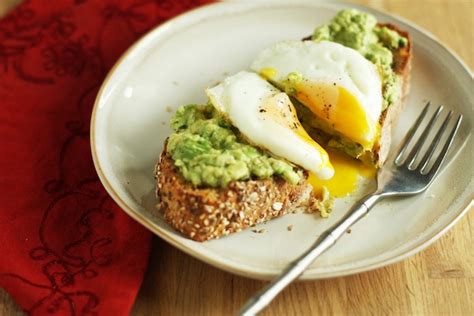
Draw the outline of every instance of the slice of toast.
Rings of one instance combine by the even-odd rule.
[[[184,179],[165,149],[161,155],[160,159],[155,168],[155,175],[157,182],[157,195],[160,201],[157,207],[163,212],[165,220],[174,228],[193,240],[202,242],[235,232],[282,215],[294,212],[301,207],[313,209],[322,203],[312,193],[312,188],[306,180],[308,174],[304,172],[304,178],[299,183],[294,185],[276,176],[272,178],[261,180],[233,181],[226,188],[197,188]]]

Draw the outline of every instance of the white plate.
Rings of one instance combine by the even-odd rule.
[[[193,256],[222,269],[245,276],[257,278],[268,278],[279,273],[284,266],[307,248],[320,233],[340,218],[354,200],[350,198],[339,200],[332,216],[328,219],[306,214],[288,215],[265,224],[266,233],[256,234],[249,230],[220,239],[203,243],[193,242],[171,229],[155,209],[153,167],[161,151],[164,139],[170,132],[168,122],[175,109],[182,104],[206,102],[204,89],[227,75],[246,68],[261,49],[276,41],[301,38],[312,33],[314,27],[328,21],[340,10],[349,5],[338,3],[265,4],[261,2],[234,3],[213,4],[184,14],[154,29],[127,51],[107,77],[97,98],[92,119],[91,138],[94,162],[103,184],[112,197],[128,214],[160,237]],[[319,259],[303,274],[302,278],[311,279],[345,275],[377,268],[400,260],[421,250],[437,239],[464,215],[473,196],[472,141],[472,78],[468,69],[455,55],[440,44],[430,34],[403,20],[369,9],[360,7],[374,14],[383,22],[391,22],[410,32],[414,43],[414,54],[411,92],[406,110],[402,115],[394,140],[395,145],[428,99],[464,114],[465,119],[445,168],[431,188],[424,194],[411,198],[387,200],[376,207],[371,214],[360,222],[330,250]],[[294,226],[293,232],[286,231],[289,224]]]

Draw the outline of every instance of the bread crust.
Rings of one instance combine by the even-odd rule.
[[[172,159],[167,153],[165,149],[161,155],[160,159],[155,168],[155,175],[157,182],[157,195],[160,201],[157,207],[163,212],[165,220],[175,229],[191,239],[201,242],[235,232],[282,215],[294,212],[301,207],[315,207],[316,198],[312,193],[312,188],[307,181],[307,173],[298,184],[294,185],[277,176],[262,180],[233,181],[226,188],[197,188],[183,178]]]
[[[410,89],[410,80],[412,57],[412,44],[411,39],[408,33],[400,29],[396,26],[392,24],[379,24],[379,26],[384,26],[396,32],[407,39],[408,43],[406,47],[401,48],[394,52],[394,63],[392,67],[395,73],[400,76],[402,83],[402,89],[400,98],[393,104],[389,106],[386,110],[382,112],[379,122],[381,126],[381,136],[378,144],[374,146],[373,151],[376,166],[381,167],[385,162],[388,156],[391,147],[392,133],[392,127],[396,125],[397,121],[405,106],[407,97]]]

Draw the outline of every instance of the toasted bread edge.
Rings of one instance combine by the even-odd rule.
[[[378,24],[381,26],[385,26],[390,29],[395,31],[404,37],[408,39],[408,46],[401,48],[394,53],[394,63],[393,70],[401,77],[402,83],[402,89],[400,98],[393,104],[388,107],[382,114],[379,122],[381,126],[381,135],[378,147],[374,147],[374,155],[376,158],[376,166],[380,167],[385,163],[390,151],[392,140],[392,129],[397,123],[399,117],[405,107],[407,98],[410,88],[410,83],[412,56],[412,44],[411,39],[408,33],[391,24]]]
[[[294,212],[299,208],[315,208],[319,199],[313,195],[311,185],[306,181],[307,175],[298,184],[294,185],[277,176],[268,179],[258,180],[234,181],[224,188],[197,188],[183,178],[172,159],[167,153],[165,149],[161,155],[160,159],[155,168],[155,175],[157,182],[157,195],[160,201],[156,208],[163,212],[164,218],[171,226],[193,240],[201,242],[230,234],[283,215]]]

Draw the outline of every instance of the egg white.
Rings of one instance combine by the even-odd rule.
[[[206,93],[215,108],[226,115],[231,122],[246,138],[249,142],[312,172],[321,179],[327,179],[333,176],[334,171],[330,163],[326,151],[309,137],[302,127],[297,117],[293,106],[288,96],[274,87],[257,74],[251,72],[243,71],[225,79],[222,83],[212,88],[206,89]]]

